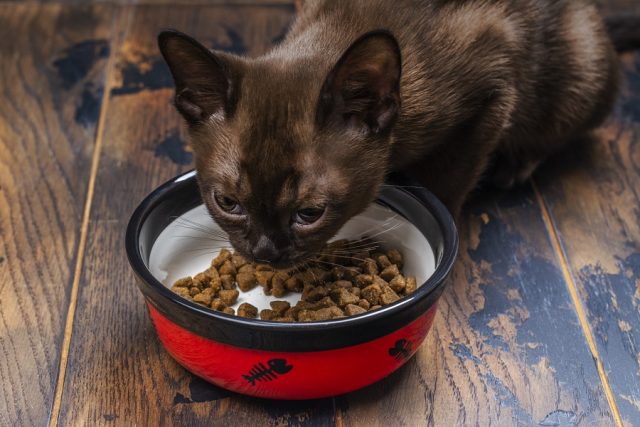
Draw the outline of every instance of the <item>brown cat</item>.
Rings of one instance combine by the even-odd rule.
[[[462,0],[322,0],[306,2],[285,40],[267,54],[253,59],[210,51],[190,37],[172,30],[159,34],[159,46],[176,82],[175,105],[188,124],[203,199],[213,217],[228,233],[235,248],[247,257],[285,267],[312,255],[352,216],[362,211],[375,197],[388,171],[396,169],[407,171],[437,195],[456,216],[467,196],[495,158],[494,181],[505,188],[526,180],[542,159],[604,120],[614,99],[617,85],[617,57],[602,20],[591,2],[579,0],[466,1]]]

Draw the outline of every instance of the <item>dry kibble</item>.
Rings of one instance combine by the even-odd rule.
[[[254,288],[257,284],[257,280],[254,274],[246,272],[237,273],[236,280],[239,288],[244,292],[246,292]]]
[[[389,283],[389,285],[396,293],[400,293],[403,292],[406,286],[406,282],[405,278],[401,275],[398,275],[392,279]]]
[[[270,305],[273,311],[279,316],[283,316],[286,311],[291,307],[290,303],[286,301],[272,301],[271,300]]]
[[[332,299],[338,306],[343,307],[349,304],[355,304],[359,301],[359,297],[356,296],[347,290],[347,289],[342,288],[332,291],[330,295]]]
[[[236,288],[232,290],[220,290],[218,295],[221,300],[228,306],[235,304],[239,296],[239,292]]]
[[[378,266],[382,269],[384,269],[392,265],[392,264],[389,259],[386,255],[381,255],[376,258],[376,259]]]
[[[247,264],[248,264],[248,262],[242,255],[238,254],[233,254],[231,258],[231,260],[233,264],[238,270],[243,266]]]
[[[173,287],[182,287],[180,288],[187,287],[191,287],[193,282],[192,278],[193,277],[189,276],[177,280],[174,284]]]
[[[258,314],[258,311],[256,307],[248,303],[242,303],[238,308],[237,312],[238,316],[249,318],[256,318]]]
[[[373,282],[373,276],[368,274],[361,274],[356,276],[354,281],[355,285],[361,288],[363,288],[369,285]]]
[[[208,293],[203,291],[203,292],[197,294],[193,297],[193,301],[200,304],[207,306],[210,304],[213,298],[212,294],[210,292]]]
[[[351,316],[359,314],[366,313],[367,310],[363,308],[360,306],[352,304],[348,304],[345,308],[344,311],[346,315]]]
[[[399,297],[396,293],[391,287],[387,286],[383,287],[382,292],[379,298],[381,305],[387,305],[392,303],[398,300],[400,298]]]
[[[379,299],[382,292],[380,285],[376,284],[372,284],[362,289],[361,294],[362,298],[368,301],[372,306],[379,304]]]
[[[275,319],[278,315],[276,312],[270,309],[264,309],[260,311],[260,319],[265,320],[271,320]]]
[[[216,298],[212,300],[210,307],[215,310],[219,311],[223,311],[226,307],[226,306],[223,301],[219,298]]]
[[[395,265],[391,265],[386,268],[380,273],[380,277],[386,281],[389,282],[394,278],[400,274],[400,273],[397,266]]]
[[[219,271],[220,275],[227,274],[234,276],[238,273],[237,272],[236,268],[230,260],[226,260],[220,268],[219,266]]]
[[[413,292],[417,289],[417,285],[416,278],[411,276],[407,276],[405,280],[406,284],[405,289],[405,295]]]
[[[236,285],[235,284],[235,280],[232,275],[226,274],[220,276],[221,285],[223,289],[228,289],[226,290],[235,289]]]
[[[358,306],[368,311],[371,306],[371,305],[368,300],[364,299],[360,299],[358,302]]]
[[[401,253],[396,249],[392,249],[387,252],[387,256],[391,263],[397,265],[399,269],[403,267],[403,258]]]
[[[371,249],[379,246],[367,238],[356,241],[341,240],[329,243],[322,251],[322,255],[309,261],[307,268],[298,268],[292,271],[276,270],[270,265],[250,262],[240,254],[223,250],[213,259],[209,268],[195,275],[178,279],[170,288],[178,295],[214,310],[243,317],[282,322],[295,322],[322,321],[361,314],[394,302],[417,289],[416,277],[402,275],[403,257],[397,249],[391,249],[385,253]],[[301,298],[293,307],[288,301],[270,301],[270,308],[258,312],[258,308],[248,303],[242,303],[235,311],[231,306],[237,304],[241,292],[249,291],[260,284],[265,294],[282,297],[289,292],[301,293]]]
[[[379,270],[377,264],[375,260],[371,258],[366,258],[362,265],[363,272],[367,274],[374,275],[378,274]]]
[[[242,266],[238,268],[237,267],[237,272],[240,273],[247,273],[254,274],[255,272],[255,267],[250,264],[246,264]]]
[[[273,271],[269,270],[258,270],[255,272],[255,276],[259,285],[263,287],[265,287],[269,285],[272,278],[275,273]]]
[[[222,249],[217,257],[215,257],[212,261],[211,265],[214,267],[218,268],[223,265],[225,261],[226,261],[232,258],[231,252],[226,249]]]
[[[289,291],[296,292],[300,292],[302,289],[302,280],[298,277],[289,277],[285,282],[285,288]]]

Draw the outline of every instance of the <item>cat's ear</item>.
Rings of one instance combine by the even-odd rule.
[[[171,72],[175,83],[176,93],[174,102],[177,109],[190,124],[198,124],[215,114],[226,118],[232,113],[234,97],[234,71],[229,59],[222,54],[211,51],[191,37],[174,30],[168,30],[160,33],[158,37],[159,48]]]
[[[390,129],[399,112],[400,106],[399,88],[401,73],[401,59],[399,46],[395,38],[387,31],[375,31],[364,35],[349,47],[328,75],[321,90],[316,119],[319,126],[335,125],[361,129],[374,134],[383,132]]]

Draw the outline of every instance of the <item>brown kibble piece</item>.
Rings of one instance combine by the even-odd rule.
[[[227,307],[222,310],[225,314],[235,315],[235,311],[234,309],[230,307]]]
[[[239,292],[236,288],[232,290],[223,290],[219,291],[219,298],[228,306],[235,304],[239,296]]]
[[[229,260],[232,256],[230,251],[226,249],[222,249],[218,255],[212,261],[211,265],[217,268],[218,268],[223,265],[225,261]]]
[[[249,273],[254,274],[255,272],[255,267],[250,264],[245,264],[237,269],[237,272],[240,273]]]
[[[271,320],[275,319],[278,315],[276,312],[270,309],[264,309],[260,311],[260,319],[265,320]]]
[[[325,296],[314,304],[316,309],[320,308],[324,308],[332,306],[336,306],[336,304],[332,299],[330,296]]]
[[[190,292],[189,292],[192,297],[200,293],[201,290],[198,287],[194,286],[190,288]]]
[[[271,288],[270,290],[272,295],[276,297],[280,298],[286,295],[287,291],[286,287],[285,286],[285,280],[281,280],[283,278],[276,273],[272,279],[271,284]]]
[[[315,312],[316,311],[303,309],[299,311],[297,319],[301,322],[314,321],[316,316],[315,317]]]
[[[213,298],[212,294],[210,292],[208,293],[202,292],[197,294],[193,297],[193,301],[199,304],[201,304],[207,306],[210,304]]]
[[[345,280],[339,280],[333,283],[334,287],[335,288],[342,288],[349,289],[353,287],[353,283],[349,281]]]
[[[387,305],[392,303],[398,300],[400,298],[399,297],[396,293],[391,287],[387,286],[383,287],[382,292],[379,298],[379,300],[382,305]]]
[[[358,297],[359,298],[361,294],[361,288],[356,287],[352,287],[349,291],[354,295]]]
[[[236,285],[235,284],[235,280],[232,275],[226,274],[220,276],[220,280],[223,289],[231,290],[229,289],[235,289]]]
[[[174,288],[183,287],[191,287],[193,282],[192,276],[188,276],[177,280],[173,285]]]
[[[226,306],[223,301],[219,298],[215,298],[211,303],[210,307],[215,310],[219,311],[223,311],[226,307]]]
[[[389,286],[397,293],[399,293],[403,292],[406,286],[406,281],[404,277],[400,274],[395,277],[389,282]]]
[[[373,311],[378,309],[382,307],[381,305],[376,305],[372,306],[369,310],[369,311]]]
[[[379,304],[379,299],[382,292],[380,285],[376,284],[372,284],[362,289],[361,294],[362,298],[367,300],[371,305],[375,305]]]
[[[377,264],[375,260],[370,258],[366,258],[362,264],[362,266],[363,272],[367,274],[374,275],[378,274],[378,268]]]
[[[226,260],[220,268],[219,266],[219,272],[221,275],[228,274],[234,276],[238,273],[237,272],[236,268],[230,260]]]
[[[293,292],[300,292],[302,289],[302,280],[298,277],[294,276],[287,279],[284,284],[286,289]]]
[[[361,288],[363,288],[369,285],[373,282],[373,276],[368,274],[360,274],[355,277],[355,282],[354,280],[355,285]]]
[[[351,304],[349,304],[345,307],[344,311],[346,315],[351,316],[359,314],[366,313],[367,310],[357,305]]]
[[[392,264],[389,259],[386,255],[381,255],[376,258],[376,259],[378,266],[382,269],[384,269],[392,265]]]
[[[246,292],[252,289],[257,285],[257,281],[255,275],[252,273],[247,272],[237,273],[236,279],[239,288],[244,292]]]
[[[240,268],[245,265],[249,263],[248,262],[242,255],[236,253],[232,255],[231,260],[236,269],[240,269]]]
[[[332,299],[338,306],[343,307],[349,304],[356,304],[359,300],[359,298],[347,290],[348,289],[341,288],[333,291],[330,293]]]
[[[344,313],[341,309],[336,306],[330,306],[332,307],[321,308],[315,312],[315,320],[321,321],[324,320],[328,320],[339,317],[343,317]]]
[[[305,285],[302,295],[302,300],[310,302],[314,302],[318,301],[327,295],[326,289],[322,286]]]
[[[383,270],[380,274],[380,277],[386,281],[389,282],[394,278],[400,274],[400,273],[397,266],[395,265],[391,265]]]
[[[405,289],[405,294],[409,294],[416,291],[417,289],[417,285],[416,278],[412,276],[407,276],[405,279],[406,284]]]
[[[211,279],[208,275],[203,272],[199,273],[193,277],[193,285],[191,286],[196,286],[201,289],[205,289],[204,288],[209,286],[209,283]]]
[[[358,306],[359,306],[366,310],[370,310],[368,309],[372,306],[371,305],[366,299],[360,299],[358,302]]]
[[[290,316],[284,316],[274,319],[274,320],[278,322],[295,322],[296,320],[296,319]]]
[[[255,276],[259,285],[265,287],[269,285],[272,278],[275,273],[273,271],[265,270],[258,270],[255,272]]]
[[[403,267],[403,258],[401,253],[396,249],[392,249],[387,252],[387,256],[391,263],[397,265],[399,269]]]
[[[279,316],[283,316],[286,311],[291,307],[290,303],[286,301],[272,301],[271,300],[270,305],[273,311]]]
[[[238,308],[237,312],[238,316],[249,318],[256,318],[258,314],[258,311],[256,307],[248,303],[242,303]]]
[[[173,286],[172,291],[184,298],[191,299],[190,290],[190,288],[184,287],[174,287]]]

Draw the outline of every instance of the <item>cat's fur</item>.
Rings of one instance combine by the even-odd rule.
[[[191,38],[176,32],[163,32],[158,43],[176,81],[176,106],[188,122],[203,199],[215,219],[227,231],[235,248],[249,257],[287,266],[315,252],[351,217],[364,209],[375,197],[388,170],[407,171],[438,196],[455,215],[493,161],[493,181],[506,188],[527,179],[541,160],[605,119],[615,97],[617,82],[617,56],[596,7],[586,0],[359,0],[339,1],[307,1],[284,41],[265,55],[252,59],[207,50]],[[295,221],[299,209],[327,207],[318,220],[306,225]],[[222,209],[213,194],[238,202],[239,210],[231,214]]]

